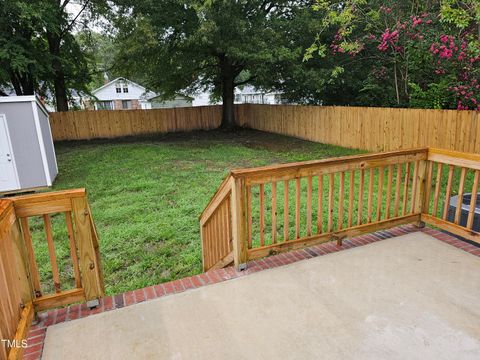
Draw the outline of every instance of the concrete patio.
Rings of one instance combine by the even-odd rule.
[[[480,258],[438,240],[423,232],[415,232],[408,234],[251,274],[227,281],[191,290],[80,319],[47,326],[42,359],[314,359],[478,359],[480,355]]]

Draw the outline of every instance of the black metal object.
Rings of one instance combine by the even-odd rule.
[[[460,216],[459,225],[466,227],[469,212],[472,195],[470,194],[464,194],[462,204],[461,214]],[[480,194],[478,194],[475,205],[475,209],[473,225],[472,230],[477,231],[475,232],[480,232]],[[449,208],[448,213],[448,221],[454,222],[456,210],[457,208],[458,196],[453,196],[450,200]]]

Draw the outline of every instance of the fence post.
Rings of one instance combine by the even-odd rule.
[[[246,189],[245,180],[243,177],[237,178],[235,176],[232,191],[231,212],[232,216],[232,233],[233,243],[234,263],[237,270],[245,270],[247,261],[248,260],[247,245],[248,224],[247,219]]]
[[[415,203],[414,209],[414,213],[423,213],[428,204],[425,203],[426,197],[426,188],[425,184],[426,180],[427,164],[427,160],[419,160],[417,178],[412,180],[417,181],[416,193],[413,194]],[[426,225],[422,221],[418,221],[416,225],[419,227],[423,227]]]
[[[103,291],[101,275],[101,269],[95,246],[95,240],[91,225],[91,221],[89,208],[86,197],[79,197],[77,198],[72,198],[72,210],[74,217],[76,238],[79,254],[79,263],[82,276],[82,282],[84,289],[86,301],[97,299],[103,296]]]

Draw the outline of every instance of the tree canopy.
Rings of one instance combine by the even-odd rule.
[[[53,94],[57,110],[67,110],[72,91],[88,92],[101,85],[105,73],[111,77],[125,76],[159,93],[166,99],[181,93],[187,95],[207,89],[223,103],[223,126],[234,126],[234,88],[248,84],[264,90],[280,91],[288,102],[303,104],[383,106],[434,108],[480,109],[480,2],[476,0],[401,0],[165,0],[0,0],[0,96],[12,89],[19,95],[37,93],[44,95]],[[92,25],[103,16],[111,22],[103,31],[92,30]],[[75,11],[66,11],[74,3]]]
[[[72,90],[89,92],[88,86],[91,75],[88,64],[91,60],[75,38],[74,32],[82,28],[88,32],[88,24],[96,17],[106,12],[109,8],[106,0],[29,0],[1,0],[0,5],[0,87],[4,89],[12,88],[17,95],[29,95],[35,93],[45,96],[53,94],[56,107],[60,111],[68,110],[68,103]],[[68,12],[66,7],[70,5],[77,5],[73,13]]]
[[[234,117],[233,104],[235,87],[247,83],[262,87],[279,85],[283,78],[279,70],[288,68],[285,64],[301,63],[305,48],[297,40],[298,34],[313,23],[307,24],[301,20],[312,20],[311,1],[286,1],[243,0],[235,1],[213,0],[208,1],[190,0],[170,0],[159,2],[144,0],[126,0],[116,2],[123,7],[124,15],[118,23],[119,31],[120,56],[119,61],[123,66],[144,79],[144,83],[150,88],[160,91],[166,98],[179,91],[191,92],[199,89],[212,88],[215,95],[222,98],[223,108],[223,126],[234,126]]]

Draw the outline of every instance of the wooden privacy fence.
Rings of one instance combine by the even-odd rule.
[[[480,111],[471,111],[385,108],[281,105],[259,105],[249,104],[240,106],[237,112],[237,121],[239,125],[269,132],[292,136],[317,142],[370,151],[389,151],[421,147],[433,147],[472,153],[480,153]]]
[[[11,340],[10,344],[3,342],[0,351],[0,359],[20,359],[22,354],[21,340],[25,339],[35,311],[45,310],[75,302],[93,300],[104,295],[104,287],[98,245],[98,239],[86,195],[85,189],[78,189],[21,196],[0,200],[0,312],[2,321],[0,323],[0,339]],[[50,261],[51,280],[42,281],[36,258],[43,248],[47,250]],[[72,271],[61,271],[57,257],[58,253],[56,246],[67,248],[68,267]],[[60,229],[63,223],[64,229]]]
[[[56,112],[50,114],[50,121],[53,139],[57,141],[62,140],[80,140],[102,138],[110,138],[157,134],[173,132],[197,130],[207,130],[219,127],[221,120],[221,106],[203,106],[201,107],[192,107],[142,110],[111,110]]]
[[[237,125],[275,133],[292,136],[318,142],[371,151],[389,151],[421,147],[434,147],[466,152],[480,153],[480,112],[471,111],[410,109],[387,108],[275,105],[240,104],[235,106]],[[159,134],[171,132],[214,129],[221,125],[221,105],[147,110],[78,111],[51,113],[50,118],[53,140],[78,140]]]
[[[200,217],[204,270],[226,266],[233,261],[238,268],[242,268],[247,261],[285,251],[335,240],[340,244],[344,238],[408,223],[428,223],[480,243],[480,234],[472,229],[474,220],[480,170],[480,155],[424,148],[303,162],[232,171],[222,184]],[[468,221],[462,224],[460,215],[462,206],[458,207],[454,215],[449,215],[450,198],[454,192],[459,194],[458,205],[463,203],[463,196],[468,189],[473,195],[469,203]]]

